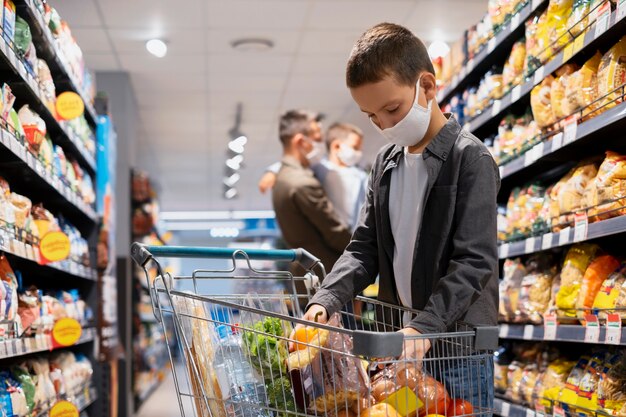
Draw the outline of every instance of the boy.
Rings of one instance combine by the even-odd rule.
[[[389,143],[377,156],[370,179],[367,196],[352,240],[309,304],[305,319],[312,320],[319,313],[324,321],[369,285],[380,274],[379,301],[420,310],[418,315],[402,318],[402,334],[413,335],[454,331],[458,321],[476,325],[495,325],[497,321],[498,290],[496,224],[496,198],[500,180],[496,164],[483,144],[460,126],[452,116],[443,114],[435,100],[436,82],[433,67],[424,44],[403,26],[383,22],[366,31],[355,44],[347,65],[346,80],[352,96],[374,127]],[[492,362],[485,367],[479,385],[490,394],[480,398],[481,406],[491,406],[493,395]],[[422,343],[405,342],[403,357],[421,360],[431,347],[429,340]],[[468,386],[457,378],[452,384],[466,390]]]

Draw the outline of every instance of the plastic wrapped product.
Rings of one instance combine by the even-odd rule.
[[[589,16],[588,16],[591,0],[574,0],[572,12],[569,17],[567,22],[567,26],[570,32],[574,37],[578,35],[585,30],[586,30],[589,23]]]
[[[587,190],[586,201],[586,205],[593,208],[590,214],[596,217],[594,220],[602,220],[626,214],[626,172],[626,156],[611,151],[607,151],[606,156],[599,169],[596,177]]]
[[[14,210],[15,216],[15,226],[21,229],[24,229],[26,225],[26,220],[30,213],[32,205],[31,201],[27,198],[23,196],[19,195],[15,193],[11,193],[10,200]]]
[[[617,259],[610,255],[600,255],[593,260],[586,270],[583,278],[581,287],[576,304],[577,314],[580,320],[584,320],[584,316],[591,313],[590,307],[592,307],[597,294],[606,278],[618,268],[620,264]]]
[[[522,82],[524,71],[524,65],[526,57],[526,45],[524,40],[520,40],[513,45],[512,49],[507,61],[504,66],[502,75],[504,90],[508,90]]]
[[[524,369],[524,365],[522,362],[515,360],[509,365],[508,372],[508,386],[506,394],[506,397],[510,398],[514,401],[520,403],[521,401],[521,384],[523,376]]]
[[[15,24],[15,33],[14,44],[18,53],[24,55],[32,41],[32,35],[30,29],[27,22],[23,19],[21,17],[17,16]]]
[[[531,257],[526,264],[527,274],[522,281],[521,286],[520,304],[523,315],[529,323],[539,324],[543,322],[543,316],[549,307],[553,280],[557,273],[556,266],[552,261],[551,257],[544,253]]]
[[[589,183],[594,180],[597,174],[597,166],[595,162],[585,161],[576,167],[573,172],[571,177],[567,179],[562,188],[560,188],[558,197],[560,214],[564,215],[583,208],[583,198],[585,190]]]
[[[604,412],[614,416],[621,415],[620,411],[626,404],[626,392],[623,387],[626,386],[626,358],[623,352],[618,352],[609,362],[600,376],[597,393],[598,405]]]
[[[626,263],[622,263],[603,283],[595,298],[593,305],[593,309],[599,309],[598,316],[602,319],[606,319],[609,313],[615,313],[619,314],[622,320],[626,320],[626,310],[622,310],[612,311],[612,309],[619,308],[626,308]]]
[[[9,410],[9,415],[22,416],[27,415],[29,412],[26,396],[19,381],[14,378],[8,371],[0,371],[0,402],[3,406],[0,410]]]
[[[547,408],[551,406],[551,401],[555,401],[558,400],[560,392],[564,389],[567,380],[577,362],[567,360],[562,358],[558,358],[550,363],[543,376],[541,383],[541,387],[537,390],[536,395],[540,404]]]
[[[541,62],[539,59],[539,47],[537,35],[539,17],[535,15],[535,17],[526,21],[525,26],[526,54],[526,59],[524,65],[524,73],[528,76],[532,74],[535,70],[541,66]]]
[[[598,70],[602,57],[598,51],[594,56],[587,61],[580,69],[567,78],[565,93],[565,99],[562,104],[563,110],[566,114],[571,114],[581,108],[586,108],[584,113],[589,114],[597,105],[590,106],[597,97],[597,80]]]
[[[557,120],[569,115],[563,107],[563,101],[565,97],[565,93],[567,78],[576,71],[579,69],[575,64],[564,64],[556,73],[557,76],[551,87],[551,91],[550,96],[552,109]]]
[[[587,355],[582,355],[569,374],[566,380],[565,385],[559,393],[557,400],[561,402],[567,412],[572,411],[568,405],[574,405],[577,403],[579,386],[582,379],[585,374],[585,371],[591,359],[591,357]]]
[[[519,317],[519,310],[518,305],[521,283],[526,273],[525,269],[520,259],[510,260],[511,259],[505,261],[503,283],[506,282],[503,286],[504,294],[500,297],[501,308],[505,315],[506,321],[513,322]]]
[[[43,97],[44,103],[53,115],[56,115],[56,88],[52,77],[51,72],[47,64],[42,58],[37,61],[37,72],[39,83],[39,87]]]
[[[522,379],[520,383],[520,395],[522,400],[524,404],[532,405],[533,399],[533,395],[534,389],[539,379],[540,374],[539,367],[537,363],[530,363],[525,366],[523,370]]]
[[[555,115],[552,109],[551,100],[551,89],[554,78],[549,74],[543,81],[532,89],[531,94],[531,107],[534,119],[539,127],[544,128],[554,124],[556,121]]]
[[[578,397],[576,404],[579,408],[579,414],[584,415],[594,415],[583,410],[583,409],[594,410],[598,410],[597,392],[600,376],[607,362],[612,358],[607,351],[601,350],[592,355],[591,359],[585,370],[584,374],[580,381],[578,389]]]
[[[551,49],[551,53],[556,53],[571,41],[571,36],[567,33],[568,25],[567,27],[568,19],[572,15],[573,0],[550,0],[547,11],[548,12],[549,41]]]
[[[32,413],[35,408],[35,394],[36,388],[33,379],[25,365],[20,365],[16,366],[11,366],[11,374],[19,384],[24,394],[26,400],[26,404],[28,409],[28,413]]]
[[[576,317],[575,306],[580,290],[585,272],[587,268],[593,259],[598,249],[598,245],[588,244],[578,244],[570,248],[567,254],[561,273],[561,285],[559,291],[556,296],[556,306],[559,310],[559,318],[572,318]]]
[[[46,125],[43,119],[36,113],[31,110],[28,105],[24,105],[19,111],[18,115],[21,125],[24,130],[26,139],[30,148],[35,154],[39,152],[40,146],[44,139],[47,132]]]
[[[623,86],[626,82],[626,35],[603,56],[599,65],[597,79],[597,97],[606,97],[601,101],[602,111],[607,110],[622,102],[622,89],[612,92],[617,88]]]

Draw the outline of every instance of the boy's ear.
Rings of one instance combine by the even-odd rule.
[[[436,98],[437,90],[436,82],[436,78],[434,74],[427,72],[422,75],[421,82],[422,87],[425,89],[426,97],[428,101]]]

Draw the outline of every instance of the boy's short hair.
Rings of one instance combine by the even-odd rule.
[[[346,140],[351,133],[355,134],[362,139],[364,135],[361,129],[354,125],[347,123],[334,123],[329,127],[326,135],[327,137],[327,146],[329,147],[334,141],[338,140],[342,141]]]
[[[392,76],[400,83],[406,85],[414,85],[417,81],[418,76],[421,72],[426,71],[435,74],[434,68],[424,43],[405,27],[391,23],[381,23],[371,28],[361,35],[353,47],[348,61],[346,73],[346,83],[349,88],[355,88],[365,84],[378,82],[388,75]]]
[[[311,127],[311,123],[315,121],[319,121],[320,116],[314,112],[296,109],[287,111],[281,115],[279,123],[279,137],[283,146],[289,146],[290,140],[297,134],[309,134]]]

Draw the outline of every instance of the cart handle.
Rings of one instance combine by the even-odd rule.
[[[163,257],[170,258],[174,257],[185,258],[199,258],[232,259],[237,253],[242,253],[250,259],[259,260],[298,262],[301,266],[307,270],[311,270],[316,264],[320,263],[320,259],[316,257],[309,252],[301,248],[292,250],[238,249],[214,247],[196,247],[174,246],[151,246],[138,243],[133,243],[131,247],[131,255],[136,263],[143,267],[149,261],[155,257]]]

